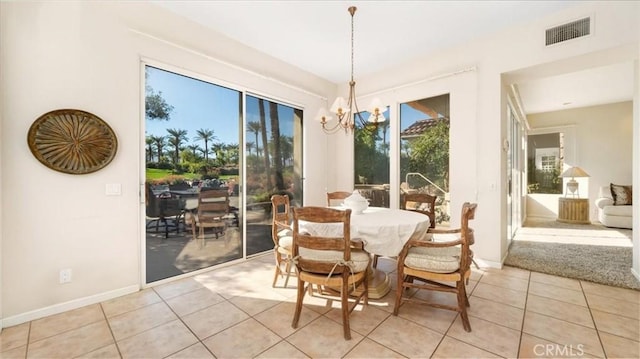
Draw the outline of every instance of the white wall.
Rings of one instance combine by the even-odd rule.
[[[579,183],[580,197],[589,198],[590,210],[590,221],[597,221],[597,212],[594,202],[598,195],[599,187],[612,183],[623,184],[632,184],[633,126],[633,101],[618,103],[528,115],[527,117],[531,128],[538,131],[549,127],[553,131],[563,131],[563,127],[572,127],[571,131],[566,132],[565,139],[572,145],[568,146],[565,158],[565,169],[574,166],[579,166],[589,174],[590,178],[575,178]],[[528,201],[527,216],[540,217],[549,215],[540,211],[538,207],[532,205],[537,201]],[[557,197],[554,202],[552,217],[557,216]]]
[[[1,84],[2,118],[11,119],[2,123],[0,152],[3,156],[1,176],[2,214],[1,240],[2,246],[2,312],[5,326],[138,290],[141,284],[143,210],[139,198],[139,185],[144,179],[143,151],[142,58],[163,63],[213,81],[233,84],[237,88],[284,99],[304,107],[306,113],[315,113],[326,101],[316,93],[325,95],[335,92],[334,85],[223,38],[141,2],[4,2],[0,2],[2,80]],[[46,112],[61,108],[77,108],[96,114],[112,127],[118,139],[118,152],[112,163],[100,171],[85,175],[68,175],[51,170],[35,160],[27,145],[26,134],[33,121]],[[316,151],[305,151],[305,188],[325,187],[326,158]],[[307,148],[328,147],[324,136],[316,126],[305,126],[304,141]],[[105,186],[108,182],[122,184],[122,196],[105,196]],[[72,268],[73,282],[62,285],[57,283],[61,268]],[[251,59],[252,66],[246,69],[236,66]]]
[[[452,165],[457,163],[453,156],[467,160],[469,165],[452,167],[450,181],[452,201],[452,215],[466,201],[478,201],[478,209],[473,225],[476,232],[475,254],[487,263],[500,266],[507,253],[506,214],[506,152],[502,151],[502,140],[507,137],[507,95],[509,86],[518,81],[518,76],[530,76],[533,68],[546,74],[567,72],[623,61],[629,61],[638,58],[640,6],[639,2],[578,2],[575,6],[534,22],[522,25],[428,57],[385,70],[378,74],[358,80],[359,94],[377,93],[381,97],[395,99],[396,94],[406,89],[405,84],[419,84],[410,88],[417,89],[412,98],[422,98],[438,93],[438,88],[452,87],[460,75],[446,76],[474,67],[474,80],[467,83],[451,105],[453,127],[451,133],[452,139],[469,136],[471,140],[452,145]],[[544,30],[584,16],[594,16],[596,24],[592,35],[548,48],[544,46]],[[351,175],[352,162],[344,161],[338,174]],[[471,113],[454,117],[454,113],[466,113],[467,109]],[[417,36],[438,36],[428,32]],[[390,151],[391,158],[398,155]]]
[[[142,211],[137,194],[143,171],[141,59],[148,59],[191,71],[200,75],[305,106],[305,204],[324,204],[324,190],[352,184],[353,161],[350,136],[325,136],[317,123],[308,124],[318,107],[337,94],[335,86],[142,2],[0,2],[0,47],[2,122],[0,134],[2,216],[1,243],[2,287],[1,310],[6,326],[139,289],[140,284]],[[596,52],[595,61],[607,61],[612,51],[621,59],[638,59],[638,2],[589,2],[539,21],[491,37],[358,80],[358,93],[364,97],[376,91],[389,104],[450,92],[452,118],[456,119],[452,127],[452,213],[466,200],[480,203],[474,224],[478,236],[474,251],[479,258],[499,265],[506,252],[505,154],[501,149],[502,139],[506,137],[506,97],[501,74]],[[54,172],[40,164],[30,153],[26,143],[27,129],[37,117],[50,110],[70,107],[90,111],[109,123],[119,138],[119,151],[111,165],[94,174],[75,176]],[[541,44],[544,29],[586,15],[597,15],[595,35],[546,50]],[[74,277],[71,284],[58,285],[58,270],[72,267]],[[104,196],[105,183],[122,183],[122,196]],[[476,70],[446,77],[439,75],[470,68]],[[416,36],[438,36],[427,31]]]

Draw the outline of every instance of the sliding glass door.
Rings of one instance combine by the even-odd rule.
[[[303,111],[294,107],[263,98],[247,94],[246,102],[245,141],[246,149],[246,226],[247,256],[273,249],[274,245],[271,236],[271,208],[270,197],[274,194],[287,194],[290,198],[292,206],[302,205],[303,201],[302,174],[302,121]]]
[[[242,222],[243,204],[240,190],[242,186],[241,161],[243,152],[241,148],[242,96],[241,92],[194,78],[150,66],[145,66],[145,181],[144,192],[145,204],[146,284],[223,263],[243,257]],[[228,200],[228,205],[209,222],[198,220],[198,202],[200,194],[210,190],[219,190]]]

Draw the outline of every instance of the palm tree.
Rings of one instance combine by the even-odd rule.
[[[170,134],[169,142],[174,148],[174,153],[173,162],[174,166],[178,166],[180,162],[179,160],[180,148],[183,143],[187,140],[187,130],[177,129],[167,129],[166,131]]]
[[[164,136],[157,136],[151,135],[153,136],[150,136],[156,148],[157,158],[158,162],[161,162],[163,154],[163,149],[166,144],[166,137]]]
[[[232,144],[225,144],[224,149],[226,154],[225,158],[226,158],[228,162],[234,163],[234,167],[239,165],[239,144],[235,143],[230,143]]]
[[[150,136],[146,136],[145,139],[145,143],[147,147],[146,150],[147,157],[146,162],[152,162],[153,160],[153,146],[154,142],[152,137]]]
[[[214,153],[216,158],[216,161],[219,166],[224,166],[224,159],[222,153],[222,149],[224,148],[224,144],[220,142],[212,144],[212,153]]]
[[[256,156],[259,156],[258,141],[258,135],[261,131],[261,127],[260,123],[256,121],[252,121],[247,124],[247,130],[255,134],[255,140]]]
[[[285,188],[283,174],[283,161],[280,140],[281,139],[279,125],[279,118],[278,114],[277,103],[270,101],[269,104],[270,111],[271,129],[271,137],[273,144],[273,153],[272,155],[275,174],[276,188],[279,190],[284,190]]]
[[[293,162],[293,139],[291,136],[281,135],[280,140],[280,144],[283,163],[286,166],[290,166]]]
[[[204,142],[204,150],[205,162],[208,163],[208,156],[209,150],[208,146],[209,142],[215,140],[213,139],[218,139],[214,135],[214,131],[209,129],[200,129],[196,131],[197,135],[194,139],[195,140],[203,140]]]
[[[248,141],[246,143],[246,149],[248,153],[248,156],[251,156],[251,150],[254,145],[254,142]]]
[[[198,152],[202,152],[202,150],[200,146],[196,144],[192,144],[185,147],[190,150],[197,159],[198,157]]]
[[[259,115],[261,130],[262,139],[264,154],[263,158],[264,162],[264,166],[266,174],[266,188],[273,188],[271,177],[271,172],[269,154],[267,150],[268,145],[266,127],[266,118],[264,104],[264,100],[259,98]]]

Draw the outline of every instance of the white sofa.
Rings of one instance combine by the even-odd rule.
[[[604,225],[608,227],[625,228],[632,229],[632,205],[614,205],[614,201],[611,193],[610,186],[601,186],[599,190],[599,195],[595,202],[598,212],[598,220]]]

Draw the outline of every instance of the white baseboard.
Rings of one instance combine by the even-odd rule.
[[[4,328],[9,327],[63,312],[79,308],[85,306],[98,303],[121,296],[139,291],[140,287],[137,285],[133,285],[107,292],[102,293],[57,304],[32,311],[1,319],[0,322],[0,328]]]
[[[501,269],[503,265],[501,262],[489,261],[479,258],[475,257],[474,260],[479,265],[481,269],[489,267],[490,268],[494,268]],[[505,259],[501,260],[504,261],[504,260]]]
[[[640,281],[640,274],[639,272],[634,269],[636,268],[631,268],[631,272],[634,277],[639,281]]]

